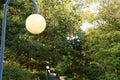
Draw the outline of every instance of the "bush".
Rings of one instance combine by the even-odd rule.
[[[47,80],[47,76],[48,78],[46,71],[42,71],[38,73],[34,73],[34,79],[37,80]]]
[[[32,74],[28,71],[21,68],[16,65],[10,64],[4,64],[3,76],[3,80],[32,80]]]

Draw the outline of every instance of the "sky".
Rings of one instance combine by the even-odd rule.
[[[85,31],[89,28],[95,27],[94,26],[94,25],[90,23],[86,22],[85,23],[84,22],[80,28],[84,31]]]
[[[95,3],[90,4],[87,8],[82,8],[83,13],[84,12],[88,9],[90,10],[90,12],[95,14],[96,16],[99,12],[98,8],[100,5],[101,4],[97,2]],[[84,31],[85,31],[89,28],[93,28],[94,26],[95,25],[88,22],[86,22],[82,24],[83,25],[79,27]]]

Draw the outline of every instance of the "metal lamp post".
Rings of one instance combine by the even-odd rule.
[[[32,4],[33,3],[35,10],[35,14],[32,14],[32,18],[31,17],[31,15],[27,18],[26,23],[26,27],[29,32],[34,33],[32,34],[38,34],[42,32],[45,28],[46,24],[44,17],[42,17],[42,16],[38,14],[38,8],[36,3],[35,0],[31,0]],[[0,80],[2,80],[3,67],[4,55],[5,43],[6,29],[6,20],[7,12],[8,4],[9,4],[11,0],[6,0],[6,3],[4,5],[3,15],[2,26],[2,32],[1,41],[1,45],[0,50],[1,48],[0,55]],[[39,19],[37,18],[38,19],[31,19],[33,18],[35,17],[39,17]],[[33,26],[34,28],[38,28],[40,29],[35,29],[33,31]],[[31,23],[33,23],[33,24],[34,25],[30,24]],[[38,31],[35,33],[36,30]],[[37,21],[33,21],[34,20],[35,20]],[[32,22],[36,22],[34,23]]]

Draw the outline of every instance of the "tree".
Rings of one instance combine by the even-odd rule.
[[[90,76],[90,79],[94,80],[91,78],[92,76],[92,74],[94,74],[95,78],[95,80],[119,80],[120,78],[118,75],[119,75],[120,69],[118,66],[120,66],[119,63],[120,63],[119,46],[120,48],[119,43],[120,39],[119,38],[120,35],[119,30],[119,18],[120,18],[118,14],[119,14],[119,1],[116,1],[112,0],[109,4],[105,3],[105,2],[100,4],[102,4],[97,19],[100,20],[104,21],[104,23],[98,23],[97,28],[92,30],[93,29],[91,29],[86,32],[86,36],[85,51],[90,57],[91,60],[89,65],[92,66],[92,65],[96,66],[96,68],[92,67],[89,69],[94,70],[95,70],[94,73],[91,73],[87,75],[91,75]]]
[[[39,12],[41,14],[45,17],[47,24],[46,30],[42,33],[38,35],[33,35],[27,32],[24,26],[24,22],[28,15],[29,15],[32,13],[34,13],[34,11],[32,3],[29,3],[29,0],[25,1],[20,1],[22,0],[17,1],[15,0],[11,2],[8,9],[7,26],[6,44],[5,55],[5,60],[9,62],[13,61],[14,62],[18,64],[22,67],[32,71],[32,72],[36,72],[38,73],[41,71],[45,70],[46,67],[44,66],[48,65],[54,67],[56,67],[62,56],[67,56],[69,55],[69,51],[65,50],[67,49],[66,43],[68,43],[67,37],[70,36],[74,35],[79,28],[79,27],[81,23],[81,19],[78,11],[73,10],[71,6],[71,2],[67,0],[62,1],[54,0],[46,0],[36,1],[38,2]],[[1,11],[0,11],[1,13],[3,12]],[[65,48],[62,47],[66,46],[65,47]]]

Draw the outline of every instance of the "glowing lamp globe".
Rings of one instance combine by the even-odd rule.
[[[26,24],[25,22],[26,28],[30,33],[35,34],[39,34],[44,31],[45,27],[46,27],[46,23],[45,19],[42,15],[38,14],[32,14],[29,16],[28,17],[26,20]]]

